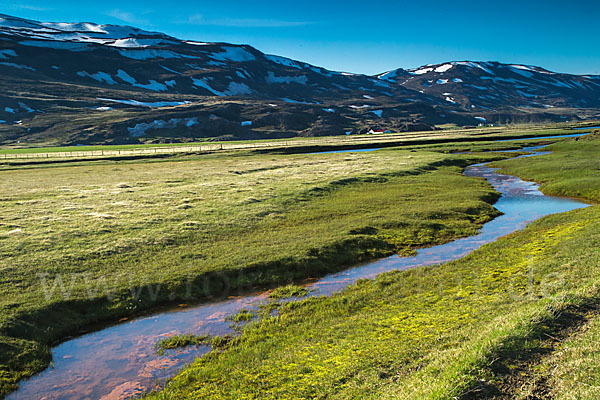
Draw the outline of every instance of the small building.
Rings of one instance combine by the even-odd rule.
[[[369,134],[380,134],[391,133],[391,131],[390,130],[382,129],[371,129],[366,133]]]

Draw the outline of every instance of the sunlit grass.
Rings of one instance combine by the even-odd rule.
[[[238,344],[225,351],[204,356],[171,381],[165,390],[148,396],[159,399],[184,398],[206,399],[254,398],[415,399],[440,399],[469,398],[468,393],[496,387],[512,396],[526,398],[529,388],[521,380],[521,370],[508,365],[508,373],[517,375],[506,381],[490,372],[489,365],[520,354],[550,352],[539,368],[534,364],[540,359],[522,360],[534,363],[529,369],[540,371],[548,383],[550,392],[562,399],[597,398],[600,364],[594,345],[599,330],[596,316],[581,333],[577,332],[556,351],[545,349],[555,321],[566,312],[590,304],[600,305],[600,208],[594,206],[568,213],[549,216],[530,225],[526,229],[487,245],[465,258],[439,266],[383,274],[374,280],[363,280],[331,298],[321,297],[279,305],[277,314],[247,325]],[[596,173],[599,141],[592,138],[585,141],[569,141],[552,147],[556,154],[545,157],[499,162],[507,171],[544,182],[544,190],[596,200],[600,191],[600,174]]]
[[[181,300],[188,302],[223,294],[223,279],[229,291],[248,289],[258,285],[286,284],[296,279],[325,274],[363,261],[474,234],[483,223],[498,214],[490,204],[497,197],[486,181],[462,177],[462,166],[496,156],[445,155],[440,153],[387,150],[370,153],[299,155],[209,155],[151,162],[144,160],[123,162],[77,163],[0,171],[0,256],[2,260],[0,287],[0,354],[1,392],[6,392],[21,377],[43,368],[49,360],[49,345],[93,323],[139,314],[160,304]]]

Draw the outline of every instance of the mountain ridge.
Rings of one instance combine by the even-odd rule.
[[[408,69],[398,69],[371,76],[330,70],[281,56],[265,54],[249,45],[181,40],[165,34],[122,25],[101,25],[88,22],[76,23],[41,22],[0,14],[0,71],[4,78],[0,84],[0,144],[42,144],[116,143],[273,138],[280,137],[334,135],[366,132],[372,129],[427,130],[443,124],[466,125],[529,121],[556,121],[594,117],[600,107],[600,77],[554,73],[540,67],[492,62],[457,61]]]

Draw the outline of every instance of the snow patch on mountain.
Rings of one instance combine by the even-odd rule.
[[[252,61],[256,59],[254,55],[244,49],[239,47],[234,47],[224,46],[220,49],[223,51],[216,53],[211,53],[210,57],[218,61],[226,61],[241,62]]]
[[[281,65],[298,69],[302,69],[302,66],[298,63],[291,59],[279,56],[273,55],[265,55],[265,59],[266,58],[270,61],[278,64]]]
[[[116,47],[131,48],[136,48],[145,47],[139,42],[133,38],[126,38],[124,39],[118,39],[111,43],[107,43],[108,45]]]
[[[383,81],[376,79],[369,79],[370,82],[376,86],[378,86],[386,88],[390,88],[390,86],[388,82]]]
[[[319,67],[316,67],[306,63],[302,63],[288,58],[274,55],[265,55],[266,59],[277,64],[288,67],[298,69],[309,69],[314,72],[326,76],[332,76],[333,74],[332,72]],[[339,74],[343,76],[343,73]]]
[[[436,68],[435,68],[434,72],[441,73],[446,72],[454,67],[452,64],[445,64],[440,66]]]
[[[174,73],[178,75],[183,75],[183,73],[175,71],[175,70],[169,68],[164,66],[165,65],[160,65],[160,67],[167,71]]]
[[[140,29],[126,26],[112,25],[100,25],[86,22],[80,23],[67,23],[41,22],[0,14],[0,30],[18,36],[41,40],[48,43],[37,45],[44,47],[56,46],[57,41],[69,45],[91,43],[121,47],[143,47],[153,45],[172,43],[178,43],[175,39],[161,33],[144,31]],[[62,48],[68,50],[87,49],[87,47],[78,47],[66,46]]]
[[[120,69],[119,69],[117,73],[117,77],[133,86],[159,92],[167,90],[167,86],[154,80],[149,80],[149,84],[142,84],[137,82],[135,78],[131,77],[128,73]]]
[[[534,98],[538,96],[532,94],[526,93],[520,90],[516,90],[516,91],[520,96],[528,98]]]
[[[21,109],[23,109],[29,113],[32,113],[36,111],[36,110],[30,107],[24,103],[23,102],[19,102],[18,104]]]
[[[207,62],[206,61],[206,65],[212,66],[227,67],[227,65],[226,63],[212,60]]]
[[[196,46],[205,46],[210,45],[215,43],[205,42],[189,41],[185,41],[186,44],[188,44]]]
[[[14,50],[8,49],[4,49],[6,50],[0,50],[0,59],[8,59],[8,57],[16,57],[17,55],[17,54]]]
[[[181,105],[190,104],[190,101],[170,102],[166,101],[158,102],[143,102],[135,100],[122,100],[106,98],[96,98],[99,100],[117,103],[128,105],[139,106],[154,108],[171,107]]]
[[[516,73],[523,76],[527,78],[532,78],[534,75],[534,73],[529,70],[521,69],[522,68],[517,68],[513,66],[509,66],[512,72]]]
[[[267,83],[273,84],[282,83],[288,84],[295,83],[299,84],[304,85],[308,82],[308,78],[304,75],[300,76],[277,76],[270,70],[266,78]]]
[[[225,96],[225,94],[216,90],[213,89],[208,83],[209,78],[192,78],[193,84],[193,85],[207,90],[213,94],[217,96]]]
[[[233,81],[229,83],[228,90],[224,93],[227,95],[232,96],[247,95],[252,93],[252,91],[246,84],[242,83],[234,82]]]
[[[495,83],[499,82],[516,83],[520,82],[521,81],[516,80],[512,78],[492,77],[485,76],[481,76],[480,79],[485,80],[490,80],[494,82]],[[521,83],[525,83],[523,82],[521,82]]]
[[[554,86],[561,87],[563,87],[571,89],[574,87],[563,81],[559,81],[558,79],[552,78],[547,82],[550,84]]]
[[[427,73],[433,71],[433,68],[422,68],[420,69],[408,71],[412,74],[417,75],[422,75]]]
[[[82,77],[88,77],[93,79],[101,83],[106,83],[112,85],[116,84],[111,75],[107,73],[103,72],[98,72],[94,74],[91,74],[85,71],[81,71],[76,74]]]
[[[353,90],[345,86],[340,85],[334,82],[333,81],[332,86],[333,86],[341,90],[346,91],[350,91]]]
[[[125,48],[143,48],[151,46],[156,46],[172,44],[176,44],[179,42],[172,40],[159,39],[151,38],[133,38],[129,37],[129,38],[118,39],[113,41],[105,41],[103,44],[114,47]]]
[[[509,67],[539,73],[551,75],[555,75],[555,73],[544,69],[539,67],[529,65],[511,64],[510,63]]]
[[[395,70],[394,70],[386,72],[377,76],[379,77],[377,78],[390,81],[395,81],[398,75],[399,69]]]
[[[491,75],[497,75],[488,67],[492,67],[490,63],[480,62],[475,62],[465,61],[463,62],[453,62],[450,64],[456,65],[460,65],[469,67],[474,68],[478,68]]]
[[[90,23],[61,23],[45,22],[40,24],[41,25],[55,31],[70,32],[85,32],[107,34],[108,32],[102,28],[102,26],[96,24]]]
[[[36,69],[32,67],[20,64],[13,63],[7,62],[0,62],[0,65],[2,65],[16,68],[21,69],[33,71],[36,71]]]
[[[122,70],[119,69],[117,75],[117,77],[124,81],[133,85],[137,83],[137,81],[126,72]]]
[[[212,79],[209,77],[207,78],[192,78],[193,84],[198,87],[203,88],[207,90],[213,94],[221,97],[228,96],[232,96],[247,95],[252,93],[252,91],[246,84],[233,81],[229,83],[228,89],[225,91],[220,91],[216,90],[210,86],[208,82]]]
[[[178,53],[168,50],[146,49],[138,50],[120,50],[119,53],[123,56],[131,59],[140,60],[145,60],[159,58],[167,59],[178,58],[199,58],[195,56],[186,55]]]
[[[198,124],[198,117],[193,117],[191,118],[174,118],[167,120],[155,120],[149,123],[141,123],[137,124],[133,127],[129,127],[128,130],[132,137],[140,137],[145,135],[147,130],[154,129],[175,129],[178,125],[183,124],[187,127],[191,127]]]

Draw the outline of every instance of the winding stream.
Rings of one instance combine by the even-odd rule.
[[[186,364],[211,349],[204,346],[169,352],[160,357],[153,348],[159,338],[181,333],[208,334],[218,335],[233,333],[226,318],[244,308],[252,308],[267,300],[267,293],[260,293],[161,313],[129,321],[67,341],[53,349],[53,365],[43,372],[21,383],[20,389],[7,397],[11,400],[54,399],[121,399],[141,394],[152,389],[169,377],[173,376]],[[493,169],[483,164],[467,167],[465,176],[485,178],[502,196],[494,205],[503,215],[484,225],[479,234],[442,245],[418,250],[417,255],[410,257],[393,256],[328,275],[307,285],[314,289],[310,296],[330,295],[364,278],[372,278],[386,271],[401,270],[446,262],[460,258],[479,248],[483,245],[522,228],[528,223],[547,215],[582,208],[588,205],[573,200],[546,196],[539,191],[537,184],[524,181],[516,177],[499,174]],[[532,151],[539,150],[538,146],[526,149]],[[540,152],[529,155],[544,154]]]

